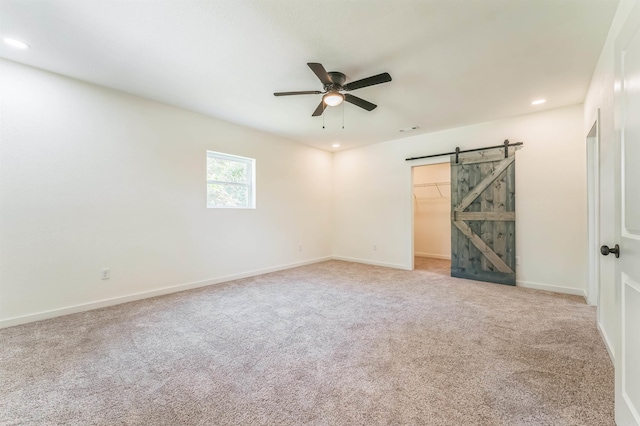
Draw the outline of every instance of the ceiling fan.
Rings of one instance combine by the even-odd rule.
[[[327,72],[321,63],[306,63],[316,75],[322,83],[324,87],[324,91],[311,91],[277,92],[273,94],[276,96],[303,95],[310,94],[323,94],[322,100],[311,116],[321,116],[327,106],[336,106],[340,104],[344,101],[351,103],[368,111],[375,109],[378,106],[360,98],[347,93],[342,93],[370,86],[388,82],[392,80],[389,73],[383,73],[373,76],[345,84],[346,76],[340,72]]]

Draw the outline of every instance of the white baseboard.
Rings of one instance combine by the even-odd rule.
[[[604,342],[605,346],[613,364],[615,365],[615,356],[612,344],[608,336],[601,325],[599,321],[597,321],[597,328]]]
[[[517,280],[516,282],[516,286],[553,292],[560,293],[582,296],[586,299],[586,293],[584,289],[579,289],[559,286],[548,284],[537,283]]]
[[[429,253],[415,252],[414,251],[414,256],[418,257],[429,258],[447,260],[451,260],[451,256],[449,255],[445,255]]]
[[[101,308],[153,297],[226,282],[293,268],[316,263],[324,261],[331,260],[331,256],[324,257],[257,270],[194,282],[181,284],[143,292],[76,305],[2,320],[0,320],[0,329],[18,325],[52,318]]]
[[[353,258],[340,256],[332,256],[332,259],[345,261],[372,265],[405,270],[411,270],[411,268],[404,265],[396,264],[381,262],[370,260]]]

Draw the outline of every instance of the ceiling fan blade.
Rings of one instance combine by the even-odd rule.
[[[320,103],[313,113],[312,116],[318,116],[322,115],[326,107],[325,106],[323,101],[320,102]]]
[[[325,69],[322,64],[318,63],[307,63],[307,64],[325,86],[333,84],[333,82]]]
[[[364,109],[368,111],[371,111],[377,107],[378,106],[358,97],[354,96],[350,94],[344,94],[344,100],[347,102],[351,103]]]
[[[354,90],[370,86],[388,82],[393,81],[389,73],[383,73],[377,75],[366,78],[345,84],[343,87],[346,90]]]
[[[296,91],[294,92],[278,92],[274,93],[274,96],[282,96],[299,95],[316,94],[320,94],[324,92],[318,91]]]

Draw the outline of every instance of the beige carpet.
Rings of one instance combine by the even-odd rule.
[[[613,369],[595,325],[595,308],[586,306],[582,298],[451,278],[446,275],[446,262],[417,260],[418,271],[410,272],[337,261],[331,261],[220,285],[0,330],[0,424],[5,425],[393,425],[613,425]]]

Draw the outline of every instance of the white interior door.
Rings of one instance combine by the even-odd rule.
[[[619,425],[629,425],[640,424],[640,3],[638,3],[630,15],[616,43],[615,51],[616,71],[616,115],[616,150],[619,155],[619,185],[620,191],[616,196],[616,234],[619,244],[620,256],[616,263],[616,287],[619,291],[620,333],[617,340],[616,357],[616,420]]]

